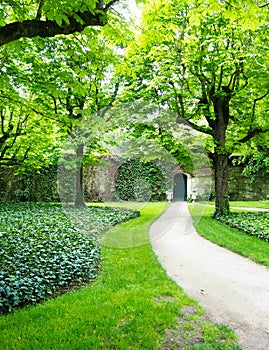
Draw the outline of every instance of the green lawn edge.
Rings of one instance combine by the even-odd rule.
[[[267,200],[265,201],[230,201],[230,207],[237,207],[248,208],[265,209],[269,209],[269,201]],[[201,203],[210,205],[214,205],[214,202],[210,201],[206,202],[201,202]]]
[[[103,258],[101,270],[95,282],[90,285],[35,306],[17,310],[12,314],[0,317],[0,327],[1,349],[35,350],[40,349],[44,350],[49,349],[61,350],[78,349],[84,350],[105,349],[162,349],[167,330],[179,332],[181,336],[175,344],[170,338],[169,349],[176,349],[183,338],[185,346],[180,349],[240,349],[235,341],[236,337],[227,327],[214,324],[202,319],[201,309],[196,301],[190,299],[176,283],[169,279],[165,271],[160,265],[149,243],[138,246],[120,249],[102,245],[102,254]],[[159,203],[149,203],[142,208],[140,217],[112,228],[108,233],[113,236],[124,235],[127,227],[134,227],[140,235],[148,236],[150,226],[167,208],[169,204]],[[188,345],[188,338],[190,345],[193,341],[194,334],[198,335],[194,325],[196,321],[202,338],[197,346]],[[187,307],[195,309],[194,313],[185,315],[183,310]]]
[[[269,267],[269,243],[258,238],[250,236],[236,229],[230,227],[210,217],[215,209],[211,207],[206,207],[197,203],[189,205],[189,210],[198,234],[210,241],[222,247],[224,247],[232,251],[250,259],[257,263],[262,264]]]

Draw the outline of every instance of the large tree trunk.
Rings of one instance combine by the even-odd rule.
[[[84,151],[84,145],[78,145],[77,150],[76,148],[77,161],[76,180],[76,184],[75,203],[75,207],[78,208],[85,208],[86,206],[84,197],[83,178],[83,168],[82,163]]]
[[[230,116],[229,113],[229,103],[232,96],[231,91],[226,87],[222,87],[222,95],[218,91],[218,95],[214,93],[210,96],[214,106],[214,111],[215,119],[212,125],[214,125],[213,131],[213,135],[215,143],[214,152],[209,155],[213,161],[214,169],[215,191],[215,212],[213,216],[227,214],[230,212],[229,207],[228,180],[228,160],[229,154],[226,149],[226,132]]]
[[[213,217],[217,215],[229,214],[230,211],[229,206],[228,182],[228,154],[221,154],[215,153],[211,155],[211,159],[213,160],[214,170],[215,192],[215,211]]]

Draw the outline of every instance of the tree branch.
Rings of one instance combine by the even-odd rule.
[[[182,118],[178,117],[177,119],[177,123],[179,124],[183,124],[189,126],[197,131],[201,132],[205,134],[213,136],[213,133],[211,129],[205,126],[201,126],[194,123],[188,120],[186,120]]]
[[[0,46],[19,39],[23,37],[32,38],[37,36],[42,37],[53,37],[59,34],[68,35],[77,32],[82,32],[87,26],[104,26],[107,22],[106,12],[119,0],[112,0],[103,8],[97,8],[97,12],[93,14],[89,11],[74,13],[75,17],[71,15],[67,17],[69,22],[61,25],[57,24],[56,21],[48,20],[43,21],[38,18],[41,18],[42,6],[42,0],[41,0],[37,14],[36,19],[27,20],[10,23],[0,28]]]
[[[267,2],[259,6],[261,8],[269,6],[269,2]]]
[[[38,9],[37,11],[36,20],[40,20],[42,15],[42,11],[44,4],[45,0],[40,0]]]
[[[117,0],[111,0],[106,6],[104,9],[105,13],[106,12],[117,2],[119,1]]]
[[[174,94],[175,101],[177,102],[176,105],[176,111],[178,115],[184,119],[185,117],[185,111],[183,98],[181,93],[178,92],[176,87],[173,81],[170,80],[169,83],[172,86]]]
[[[115,86],[114,91],[111,97],[109,102],[105,108],[104,107],[101,113],[101,117],[104,118],[106,113],[107,113],[109,109],[113,106],[113,104],[115,101],[117,97],[120,85],[120,83],[119,81],[115,83]],[[106,121],[106,122],[110,121],[111,117],[112,119],[112,114]]]
[[[250,131],[249,132],[246,136],[236,142],[239,143],[244,143],[248,141],[254,137],[255,136],[262,133],[266,133],[269,132],[269,128],[267,129],[256,128]]]
[[[269,96],[269,92],[268,90],[265,94],[255,99],[254,100],[252,110],[252,119],[254,119],[255,115],[255,111],[257,102],[261,100],[267,96],[268,94]]]

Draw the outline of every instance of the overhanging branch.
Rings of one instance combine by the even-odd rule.
[[[19,39],[23,37],[32,38],[37,36],[42,37],[53,37],[59,34],[68,35],[77,32],[82,32],[86,27],[91,26],[104,26],[107,22],[107,18],[106,13],[118,0],[111,0],[103,9],[98,9],[94,14],[89,11],[82,12],[78,12],[74,13],[74,16],[71,15],[67,17],[69,22],[68,24],[64,23],[60,26],[56,21],[48,20],[39,20],[40,13],[37,14],[37,19],[25,20],[21,22],[15,22],[7,24],[0,28],[0,46]]]
[[[119,1],[120,0],[111,0],[106,6],[104,9],[105,12],[107,12],[115,3]]]

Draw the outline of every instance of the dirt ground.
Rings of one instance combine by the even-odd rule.
[[[234,329],[239,338],[239,343],[244,350],[269,350],[269,269],[218,246],[204,239],[197,234],[193,226],[186,202],[174,202],[169,208],[152,226],[150,232],[151,244],[161,264],[166,270],[168,275],[180,286],[184,289],[187,294],[198,301],[204,308],[211,321],[224,324]]]

